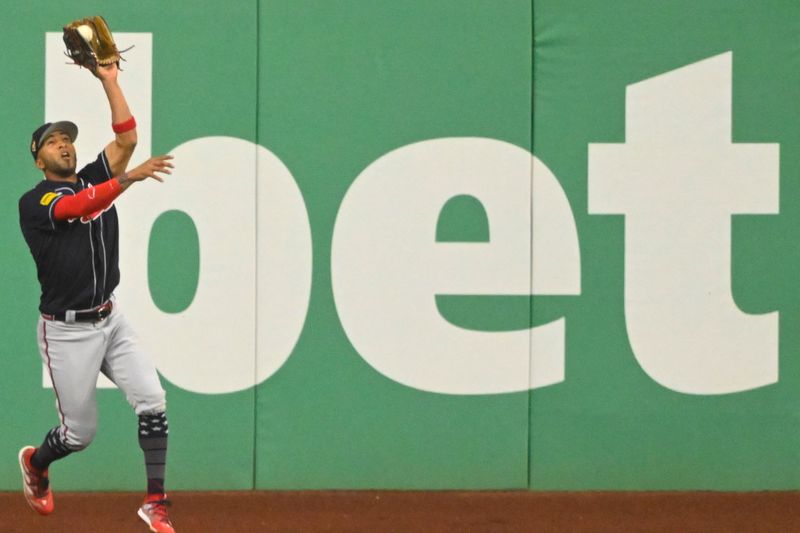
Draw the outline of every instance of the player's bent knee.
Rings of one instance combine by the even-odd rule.
[[[148,395],[136,403],[135,408],[136,415],[143,415],[161,413],[166,412],[166,394],[162,389],[161,391]]]
[[[73,451],[79,451],[84,449],[90,445],[94,439],[96,434],[96,425],[95,427],[73,428],[69,428],[66,434],[66,446]]]

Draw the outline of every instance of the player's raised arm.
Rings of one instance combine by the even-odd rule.
[[[111,109],[112,121],[112,127],[115,133],[115,139],[105,147],[106,156],[110,166],[111,174],[117,176],[123,173],[129,162],[138,140],[135,121],[118,81],[118,65],[113,64],[106,66],[99,66],[94,72],[95,76],[100,79]]]
[[[101,81],[111,109],[112,128],[115,133],[115,139],[105,147],[105,155],[110,167],[111,175],[118,176],[122,174],[127,166],[137,142],[136,124],[123,93],[118,83],[119,63],[121,56],[105,19],[100,15],[76,20],[65,26],[63,38],[67,49],[66,55],[77,65],[86,68]]]

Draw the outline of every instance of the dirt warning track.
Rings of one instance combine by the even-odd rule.
[[[173,492],[171,514],[178,533],[268,532],[628,532],[713,532],[717,531],[776,532],[800,532],[800,492],[719,493],[715,492],[537,492],[515,491],[504,492],[340,491],[252,491],[248,492]],[[28,508],[21,493],[0,491],[0,533],[49,532],[102,532],[125,533],[146,532],[147,528],[135,515],[141,496],[137,493],[56,493],[56,510],[51,516],[41,517]]]

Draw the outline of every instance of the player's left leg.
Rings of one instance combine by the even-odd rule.
[[[125,393],[127,401],[131,404],[139,418],[138,439],[144,454],[147,479],[147,496],[138,514],[153,530],[159,532],[174,533],[174,529],[169,519],[166,508],[170,504],[167,500],[164,486],[166,466],[168,434],[165,393],[161,385],[155,366],[149,356],[142,350],[135,333],[120,310],[116,309],[106,320],[109,333],[109,340],[107,352],[101,371]]]

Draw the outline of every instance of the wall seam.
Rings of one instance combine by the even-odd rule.
[[[529,311],[529,382],[527,398],[527,455],[526,459],[527,469],[527,489],[532,490],[533,450],[532,440],[533,434],[532,382],[533,350],[533,310],[533,240],[534,236],[533,215],[533,158],[535,154],[535,122],[534,118],[535,112],[534,106],[535,70],[535,0],[531,0],[531,15],[530,20],[531,26],[531,72],[530,95],[530,146],[531,154],[529,207],[530,211],[530,250],[529,263],[530,273],[529,278],[530,282]]]
[[[259,385],[257,381],[258,375],[258,332],[259,268],[258,246],[259,228],[259,204],[257,200],[259,196],[259,174],[258,155],[260,143],[259,130],[260,77],[261,73],[260,54],[261,42],[260,38],[261,20],[260,12],[261,0],[254,0],[256,16],[255,29],[255,81],[254,124],[254,177],[255,181],[254,188],[255,210],[254,247],[256,251],[254,258],[255,263],[254,274],[254,356],[253,368],[254,376],[253,399],[253,424],[252,489],[255,490],[257,481],[258,451],[258,405]]]

